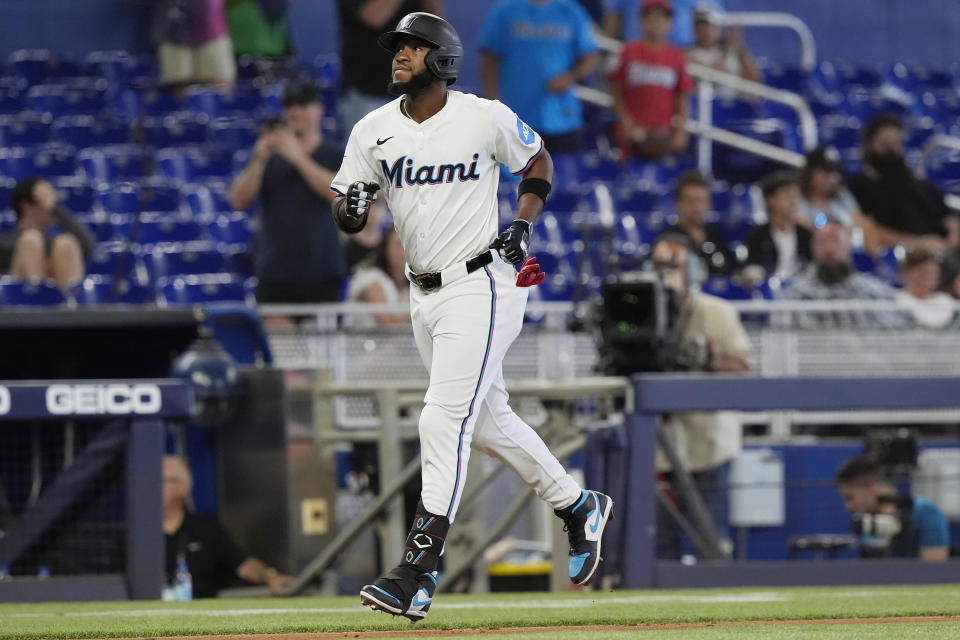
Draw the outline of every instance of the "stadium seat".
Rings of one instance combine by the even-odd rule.
[[[85,61],[88,68],[107,79],[114,85],[135,84],[150,82],[157,77],[156,67],[152,56],[134,55],[124,51],[93,51],[87,55]]]
[[[577,161],[577,173],[581,182],[601,181],[606,182],[612,182],[616,180],[620,173],[620,165],[614,160],[596,153],[585,153],[576,155]]]
[[[117,214],[78,215],[76,219],[86,225],[94,235],[98,242],[122,241],[128,239],[134,218],[130,215]]]
[[[231,214],[219,215],[206,225],[209,233],[213,240],[230,245],[239,244],[248,246],[253,236],[252,222],[249,217],[241,213],[239,214]]]
[[[764,158],[717,143],[713,143],[714,173],[719,179],[735,182],[756,182],[780,166]],[[780,121],[769,119],[755,119],[757,120],[733,121],[727,123],[727,128],[747,137],[779,147],[785,146],[787,135],[784,124]]]
[[[65,303],[65,298],[52,280],[48,280],[37,282],[28,281],[3,275],[0,279],[0,305],[7,307],[14,306],[57,306]]]
[[[80,305],[94,305],[121,304],[140,305],[153,303],[155,299],[155,294],[152,287],[136,283],[126,279],[116,279],[112,276],[106,275],[88,275],[83,281],[70,290],[71,297]]]
[[[212,150],[203,150],[199,148],[166,148],[157,152],[156,157],[160,173],[170,180],[182,182],[201,182],[211,179],[218,179],[224,181],[231,179],[234,173],[232,153]]]
[[[8,209],[6,210],[0,210],[0,233],[6,233],[14,231],[18,224],[18,219],[14,211]]]
[[[21,146],[41,144],[48,142],[51,135],[50,118],[38,113],[28,112],[23,112],[13,116],[0,116],[0,146]]]
[[[147,283],[147,277],[144,269],[137,255],[129,249],[123,246],[98,246],[87,262],[86,269],[88,274],[113,276],[128,279],[139,284]]]
[[[159,243],[176,243],[196,241],[204,239],[204,231],[198,222],[161,214],[145,213],[140,216],[140,220],[135,240],[141,245],[151,245]]]
[[[120,180],[133,180],[141,178],[144,174],[144,150],[130,145],[115,145],[91,149],[86,149],[77,154],[81,165],[89,179],[102,182],[114,182]]]
[[[259,128],[254,120],[249,118],[218,118],[210,124],[210,139],[229,148],[240,149],[245,149],[253,146],[260,134]]]
[[[248,245],[235,244],[231,245],[220,245],[220,249],[229,272],[246,277],[252,276],[254,271],[253,262],[253,256]]]
[[[712,118],[714,126],[726,127],[728,123],[732,122],[755,119],[761,117],[762,103],[740,98],[721,98],[714,99],[712,106]],[[691,106],[691,113],[696,113],[695,107]]]
[[[763,82],[769,86],[800,94],[804,94],[808,91],[808,87],[810,79],[808,72],[801,67],[796,66],[779,64],[767,65],[763,70]]]
[[[127,120],[109,116],[71,115],[61,117],[54,121],[52,126],[53,136],[57,141],[72,145],[78,149],[82,149],[100,145],[121,144],[127,144],[131,141],[130,124]]]
[[[231,213],[232,209],[224,191],[197,184],[184,185],[181,191],[184,195],[184,199],[193,215],[196,216],[207,217],[219,214]]]
[[[718,277],[709,277],[703,284],[701,288],[703,292],[729,300],[749,300],[753,298],[753,295],[749,289],[726,278]]]
[[[162,117],[180,110],[184,107],[172,94],[165,90],[152,88],[148,89],[128,88],[113,93],[112,106],[118,115],[132,119],[143,117]]]
[[[7,207],[9,203],[9,194],[17,182],[11,177],[0,175],[0,210],[1,210]]]
[[[642,212],[646,214],[660,207],[663,194],[650,182],[638,184],[636,189],[631,185],[621,187],[614,190],[614,207],[617,212]]]
[[[250,115],[260,108],[261,98],[259,92],[251,86],[238,85],[230,92],[199,88],[192,89],[186,97],[186,104],[188,109],[196,113],[205,115],[211,118],[217,118],[234,115]]]
[[[97,196],[104,210],[110,213],[133,214],[143,211],[167,213],[176,213],[180,207],[181,197],[179,191],[174,187],[160,183],[156,184],[149,182],[145,184],[134,182],[119,182],[107,187],[100,188]]]
[[[56,84],[43,84],[34,86],[28,90],[26,100],[28,108],[38,113],[45,114],[53,118],[57,118],[66,115],[97,115],[106,107],[105,88],[99,89],[92,85],[83,86]]]
[[[255,297],[246,285],[245,279],[231,275],[217,274],[203,274],[160,279],[157,283],[157,287],[159,294],[158,298],[161,303],[172,306],[179,305],[206,304],[222,302],[255,304]]]
[[[19,113],[23,110],[24,100],[26,92],[26,85],[21,79],[10,76],[0,76],[0,115],[15,115]]]
[[[926,166],[926,177],[936,183],[941,184],[954,181],[960,179],[960,151],[938,148],[929,157]]]
[[[142,258],[148,274],[153,279],[191,274],[205,274],[220,273],[226,270],[225,258],[211,243],[193,242],[181,245],[165,245],[144,253]]]
[[[76,163],[74,151],[72,147],[57,144],[47,144],[27,148],[19,147],[0,149],[0,174],[18,179],[30,176],[39,176],[49,178],[72,176],[76,174]]]
[[[52,182],[57,191],[60,202],[65,208],[74,213],[79,214],[91,213],[96,205],[96,200],[94,190],[85,178],[74,176],[70,177],[61,177],[53,178]],[[6,203],[6,199],[0,191],[0,203]]]
[[[341,66],[339,56],[335,55],[319,55],[313,60],[312,67],[314,76],[321,87],[336,87],[340,86],[340,70]]]
[[[30,50],[22,49],[11,52],[8,62],[15,75],[24,80],[28,85],[33,86],[49,81],[80,77],[84,75],[82,67],[76,62],[60,57],[47,50]]]
[[[208,133],[209,117],[203,113],[197,114],[179,113],[175,115],[146,118],[143,123],[144,136],[148,144],[155,147],[172,147],[180,145],[198,145],[206,142]]]

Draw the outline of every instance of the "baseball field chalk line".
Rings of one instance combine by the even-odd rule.
[[[723,621],[684,623],[562,626],[434,629],[417,629],[402,631],[360,631],[308,633],[240,634],[224,635],[174,636],[159,638],[117,638],[101,640],[327,640],[355,638],[372,640],[394,638],[483,636],[497,634],[513,634],[593,632],[613,631],[652,632],[672,630],[686,630],[719,627],[794,626],[819,625],[857,625],[931,623],[937,622],[960,623],[960,616],[921,616],[915,617],[863,618],[848,618],[779,620]]]

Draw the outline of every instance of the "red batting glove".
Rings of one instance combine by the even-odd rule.
[[[517,276],[516,285],[519,287],[526,287],[535,286],[544,281],[546,273],[542,272],[540,266],[536,261],[536,257],[529,257],[523,264]]]

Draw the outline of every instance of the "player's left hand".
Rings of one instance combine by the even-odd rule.
[[[499,250],[501,257],[515,266],[523,262],[528,255],[529,245],[530,222],[522,219],[516,219],[494,242],[490,248]]]
[[[543,282],[546,274],[541,271],[541,267],[536,261],[536,257],[531,257],[524,262],[517,276],[516,285],[519,287],[528,287],[535,286]]]

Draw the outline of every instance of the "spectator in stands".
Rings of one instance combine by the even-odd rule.
[[[956,252],[951,252],[945,256],[941,265],[941,278],[939,290],[946,293],[956,299],[960,300],[960,255]]]
[[[694,85],[685,70],[685,59],[680,49],[665,41],[674,15],[671,0],[643,0],[641,19],[643,35],[641,40],[632,41],[624,45],[614,70],[610,75],[617,119],[616,134],[621,151],[625,155],[653,158],[682,153],[688,147],[688,136],[685,127],[689,109],[689,93]]]
[[[324,140],[320,126],[324,107],[317,101],[318,88],[309,81],[291,81],[285,89],[283,97],[284,111],[283,120],[267,125],[255,144],[247,166],[234,181],[228,194],[230,205],[237,210],[247,209],[256,197],[260,198],[260,229],[255,241],[255,271],[259,278],[258,299],[261,303],[313,303],[338,301],[346,273],[345,253],[339,233],[328,211],[332,197],[329,187],[342,158],[342,149]]]
[[[688,246],[703,262],[708,273],[712,275],[731,275],[736,268],[737,259],[730,249],[723,234],[716,226],[706,223],[712,207],[710,186],[704,175],[694,171],[684,174],[678,179],[674,194],[674,205],[679,218],[677,224],[667,227],[663,232],[662,236],[678,234],[686,238]]]
[[[639,35],[638,30],[638,8],[641,0],[606,0],[606,8],[603,19],[603,33],[609,37],[626,42],[636,39]],[[694,45],[694,17],[695,9],[704,6],[709,6],[719,10],[723,10],[723,1],[715,0],[708,2],[701,0],[673,0],[675,20],[668,37],[669,41],[682,49],[686,49]]]
[[[339,115],[345,138],[363,116],[393,99],[387,92],[390,76],[389,54],[377,44],[377,38],[398,23],[401,18],[409,13],[421,11],[443,16],[443,0],[338,0],[340,30],[341,92],[339,107]]]
[[[845,461],[836,475],[836,483],[847,510],[859,514],[883,514],[894,517],[899,523],[900,532],[886,541],[885,555],[939,562],[948,561],[950,542],[949,525],[944,515],[934,503],[926,498],[901,495],[876,462],[866,455],[858,455]],[[876,547],[876,536],[863,536],[861,540],[865,550]]]
[[[934,254],[921,248],[909,251],[901,264],[901,275],[904,285],[903,289],[896,294],[896,298],[900,303],[909,308],[914,320],[918,325],[929,328],[942,328],[951,324],[955,319],[954,300],[948,293],[938,292],[941,276],[941,267]]]
[[[295,0],[227,0],[226,15],[234,55],[252,55],[276,58],[288,56],[293,53],[289,24],[286,16],[287,6]]]
[[[17,216],[18,224],[14,231],[0,235],[0,271],[15,277],[33,280],[53,278],[63,292],[85,276],[85,262],[96,245],[95,239],[88,229],[57,203],[56,193],[51,183],[43,178],[29,177],[19,181],[10,192],[10,206]]]
[[[685,351],[702,353],[697,370],[712,372],[744,372],[749,370],[749,341],[738,314],[728,301],[690,289],[689,250],[683,243],[665,239],[657,242],[652,251],[652,260],[664,283],[678,292],[682,301],[679,323],[681,339],[689,346]],[[727,483],[731,461],[741,450],[742,433],[737,414],[729,412],[677,412],[664,418],[662,428],[669,434],[681,461],[690,473],[722,538],[728,528]],[[657,536],[658,558],[680,559],[682,547],[682,535],[679,527],[665,509],[659,506]],[[657,468],[669,482],[672,478],[671,467],[662,452],[657,450]],[[680,511],[686,510],[683,499],[678,496]]]
[[[823,214],[850,229],[859,228],[863,234],[863,244],[870,253],[876,253],[879,249],[874,222],[862,213],[856,200],[843,183],[842,168],[839,152],[833,147],[821,145],[807,153],[804,166],[800,172],[799,183],[801,195],[798,207],[797,223],[809,229],[813,228],[814,222],[818,215]]]
[[[825,219],[814,228],[812,242],[812,263],[786,287],[783,294],[785,299],[800,300],[893,300],[895,294],[891,288],[873,276],[855,271],[852,264],[851,231],[835,221]],[[838,311],[834,312],[815,312],[794,314],[794,322],[804,328],[819,328],[824,326],[900,328],[907,324],[905,316],[895,312],[859,311]]]
[[[783,280],[791,278],[809,263],[811,258],[811,234],[809,230],[797,224],[799,189],[794,175],[789,172],[777,172],[764,180],[761,186],[766,208],[768,221],[753,228],[749,234],[746,242],[748,254],[747,265],[743,271],[744,279],[755,285],[772,275]]]
[[[899,117],[893,114],[881,114],[870,121],[864,129],[861,143],[864,162],[862,171],[851,178],[850,188],[864,214],[874,221],[879,243],[886,246],[901,244],[909,248],[923,248],[933,251],[960,247],[960,219],[947,208],[940,190],[932,183],[915,176],[905,162],[904,126]]]
[[[737,26],[731,27],[724,34],[722,13],[711,5],[698,5],[694,14],[695,43],[693,47],[686,51],[687,60],[755,82],[762,82],[762,73],[743,39],[742,28]]]
[[[157,53],[162,83],[181,97],[190,85],[201,84],[220,89],[232,89],[236,75],[236,66],[225,13],[225,0],[160,0],[156,15],[155,34],[159,43]]]
[[[163,460],[163,487],[166,581],[171,585],[178,562],[185,561],[191,576],[194,599],[215,597],[218,591],[241,579],[249,583],[266,585],[274,595],[281,595],[293,578],[267,566],[262,560],[244,553],[225,529],[215,518],[192,511],[185,506],[191,494],[193,478],[186,461],[178,456],[165,456]]]
[[[353,273],[363,263],[367,263],[380,246],[383,236],[383,230],[388,223],[390,215],[384,199],[380,198],[372,203],[368,215],[368,221],[364,228],[357,233],[347,235],[345,245],[348,273]]]
[[[360,264],[350,280],[347,292],[347,299],[352,302],[364,302],[384,304],[394,304],[407,300],[410,283],[407,277],[404,251],[395,228],[391,226],[383,235],[379,245],[368,261]],[[410,324],[410,314],[406,312],[400,314],[380,313],[373,316],[377,324]],[[351,321],[350,326],[356,326]]]
[[[485,96],[490,99],[499,99],[511,108],[532,128],[541,134],[545,146],[552,154],[577,152],[581,147],[582,105],[571,89],[595,71],[599,60],[590,19],[584,8],[572,0],[500,0],[493,7],[480,30],[478,41],[481,51],[481,77]]]

